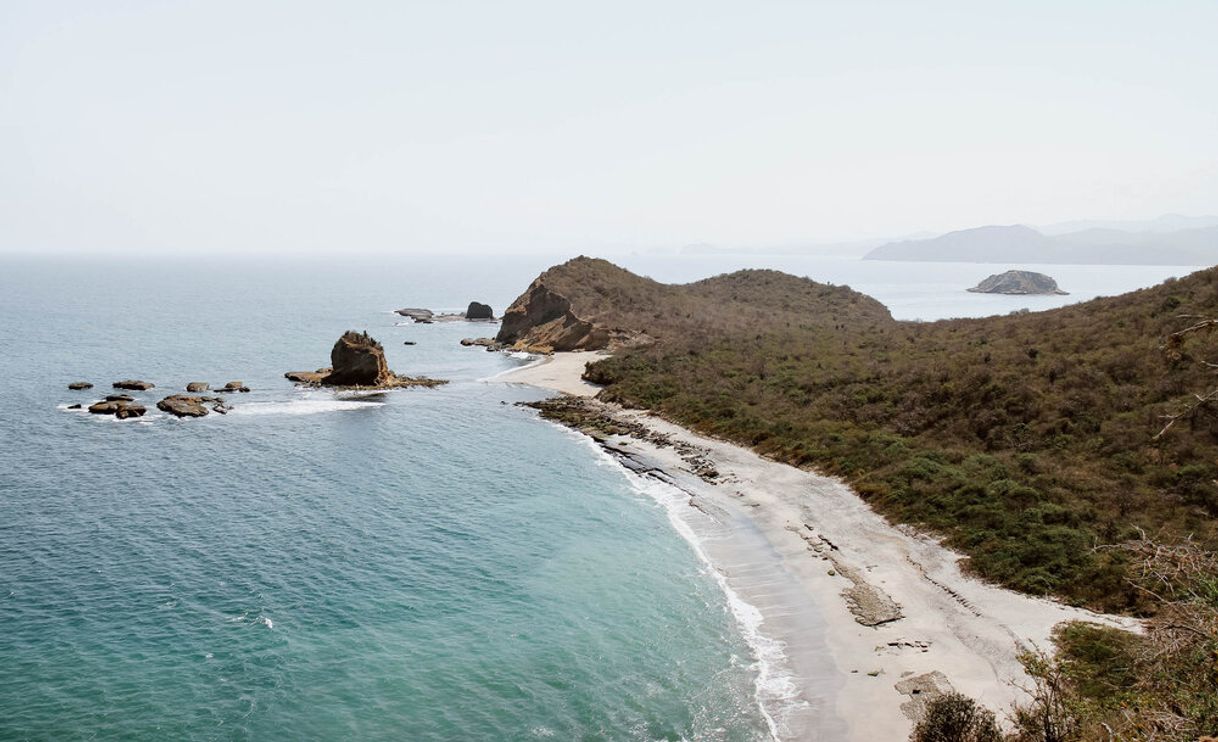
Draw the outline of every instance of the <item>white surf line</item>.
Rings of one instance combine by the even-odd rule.
[[[778,741],[790,738],[793,734],[786,722],[787,716],[810,705],[803,698],[798,677],[791,667],[785,651],[785,643],[766,634],[762,629],[765,619],[761,610],[741,597],[729,582],[727,577],[704,548],[704,541],[688,518],[714,518],[708,514],[690,505],[688,493],[673,485],[633,472],[589,436],[560,425],[563,430],[576,436],[592,449],[600,460],[621,474],[632,489],[650,499],[663,509],[670,524],[712,576],[724,597],[741,635],[754,657],[754,699],[772,740]]]

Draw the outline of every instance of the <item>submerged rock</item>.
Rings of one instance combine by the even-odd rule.
[[[91,382],[83,381],[71,382],[73,383],[68,384],[68,389],[73,390],[85,390],[93,388],[93,384]]]
[[[116,381],[112,384],[113,388],[129,390],[145,391],[154,387],[153,383],[140,380],[129,380]]]
[[[215,390],[215,391],[224,393],[237,392],[241,392],[245,393],[250,391],[250,388],[244,385],[243,381],[229,381],[222,387]]]
[[[1060,290],[1055,280],[1044,274],[1028,271],[1013,270],[1000,274],[991,275],[975,287],[968,289],[969,292],[1020,295],[1066,295],[1067,292]]]
[[[164,398],[157,403],[157,408],[178,417],[202,417],[209,414],[209,408],[221,414],[227,413],[230,409],[221,398],[215,397],[192,396],[185,394],[175,394]]]
[[[475,301],[471,301],[464,315],[467,320],[489,320],[494,319],[493,309],[489,305],[480,303]]]

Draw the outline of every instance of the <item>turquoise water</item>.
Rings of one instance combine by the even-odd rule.
[[[656,505],[574,436],[509,403],[539,396],[535,390],[480,381],[522,362],[455,342],[484,328],[466,325],[396,326],[395,306],[457,307],[474,298],[502,307],[544,264],[399,263],[388,265],[87,262],[73,264],[7,260],[0,281],[0,318],[7,351],[0,359],[7,409],[0,421],[0,739],[758,739],[768,735],[755,699],[753,659],[715,582]],[[354,397],[296,390],[280,374],[325,364],[330,344],[343,329],[366,329],[384,343],[393,369],[452,379],[447,387]],[[254,391],[236,398],[233,414],[183,421],[152,414],[137,421],[118,421],[60,409],[68,403],[97,399],[116,378],[152,379],[149,402],[194,380],[244,380]],[[80,377],[98,384],[91,392],[68,392],[65,384]]]
[[[366,261],[80,260],[0,259],[0,378],[5,402],[0,431],[0,739],[763,739],[770,723],[757,705],[759,665],[716,580],[668,520],[668,511],[578,437],[511,403],[542,396],[528,388],[484,381],[524,361],[457,345],[460,337],[494,332],[482,324],[407,325],[389,310],[405,305],[457,310],[474,298],[501,309],[554,259],[541,258],[429,258]],[[620,262],[662,280],[690,280],[748,265],[775,267],[868,291],[904,318],[930,319],[1039,308],[1144,286],[1189,269],[1054,266],[1070,297],[993,297],[964,293],[992,266],[886,263],[784,256],[727,256],[695,260],[635,255]],[[451,379],[445,388],[353,396],[294,389],[281,373],[325,365],[333,339],[347,329],[366,330],[382,341],[394,370]],[[235,397],[233,414],[183,421],[159,415],[121,422],[63,409],[99,398],[113,380],[131,377],[153,380],[159,387],[139,396],[151,402],[193,380],[243,380],[255,391]],[[69,392],[65,385],[80,378],[98,384],[91,392]]]

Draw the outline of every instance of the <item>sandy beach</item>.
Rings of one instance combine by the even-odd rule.
[[[757,692],[779,739],[905,740],[924,699],[951,688],[977,699],[1003,716],[1022,695],[1029,682],[1017,658],[1022,649],[1049,648],[1052,628],[1062,621],[1083,620],[1136,629],[1133,620],[1101,615],[1001,589],[964,575],[957,564],[961,556],[911,529],[888,524],[841,481],[764,458],[740,446],[698,435],[654,416],[596,403],[599,411],[631,427],[633,435],[599,438],[599,445],[641,480],[663,488],[686,505],[670,514],[680,526],[687,527],[730,593],[748,605],[736,614],[746,625],[749,605],[759,613],[756,628],[762,642],[777,642],[781,652],[763,662],[763,683]],[[598,388],[579,379],[591,353],[564,353],[497,377],[494,381],[527,384],[581,397],[593,396]]]

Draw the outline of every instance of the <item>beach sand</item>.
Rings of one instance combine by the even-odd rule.
[[[607,356],[609,354],[594,352],[567,352],[543,356],[531,363],[492,378],[496,381],[526,384],[579,397],[592,397],[599,391],[599,387],[581,379],[586,364]]]
[[[604,413],[641,426],[644,436],[613,436],[597,442],[638,477],[682,494],[689,504],[677,518],[695,533],[700,549],[731,592],[761,613],[757,630],[764,641],[781,642],[780,668],[767,661],[759,697],[781,739],[903,740],[909,736],[920,702],[949,687],[975,698],[1003,716],[1031,684],[1017,658],[1024,648],[1051,649],[1051,629],[1061,621],[1082,620],[1136,629],[1134,620],[1102,615],[1002,589],[964,575],[958,565],[961,555],[906,527],[891,525],[839,480],[763,458],[744,447],[701,436],[652,415],[605,405]],[[579,379],[591,353],[564,353],[497,377],[496,381],[523,383],[573,395],[592,396],[598,388]],[[710,479],[699,476],[709,464],[719,475]],[[659,436],[662,446],[645,439]]]

